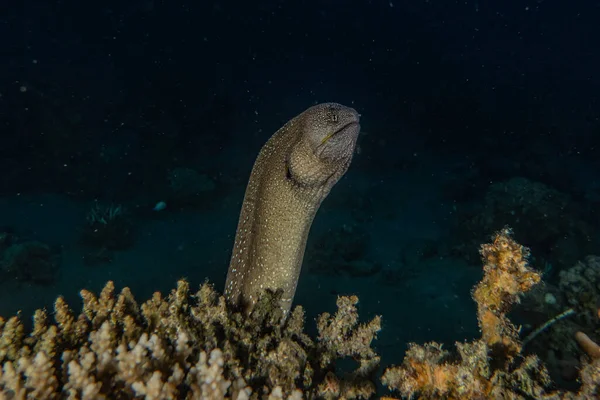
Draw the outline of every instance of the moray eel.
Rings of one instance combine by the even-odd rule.
[[[290,310],[301,268],[308,234],[315,214],[331,189],[346,172],[351,162],[360,130],[359,115],[354,109],[334,103],[324,103],[312,107],[290,120],[270,138],[260,151],[252,170],[243,202],[225,288],[226,299],[231,303],[244,309],[247,313],[251,311],[259,295],[267,289],[283,291],[280,306],[286,316]]]

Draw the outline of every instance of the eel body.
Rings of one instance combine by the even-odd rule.
[[[262,148],[254,164],[244,197],[225,287],[225,294],[228,301],[250,313],[260,293],[266,290],[282,290],[281,307],[286,315],[291,307],[301,268],[308,234],[315,215],[320,205],[335,184],[346,172],[351,162],[360,128],[359,115],[354,109],[334,103],[325,103],[311,107],[288,122],[272,136]]]

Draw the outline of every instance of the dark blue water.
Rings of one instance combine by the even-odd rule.
[[[62,294],[76,308],[80,288],[99,291],[107,280],[130,287],[139,300],[174,287],[177,278],[186,277],[195,287],[207,279],[223,288],[241,202],[253,161],[266,140],[287,121],[313,104],[330,101],[352,106],[361,113],[362,134],[351,167],[324,202],[311,231],[295,303],[307,307],[309,328],[317,314],[334,309],[337,294],[358,294],[363,318],[382,313],[384,325],[377,344],[385,364],[400,362],[407,342],[441,341],[449,344],[479,336],[471,288],[482,276],[478,248],[497,230],[508,224],[519,242],[532,249],[531,265],[543,271],[547,286],[528,298],[514,314],[515,321],[527,331],[573,304],[568,283],[560,275],[590,255],[600,254],[600,156],[600,3],[596,1],[353,1],[277,1],[245,2],[136,0],[91,2],[77,1],[8,0],[0,8],[0,315],[7,317],[21,310],[24,319]],[[549,365],[554,378],[568,386],[572,380],[560,366],[580,355],[574,343],[566,352],[550,331],[532,346]],[[582,330],[600,341],[599,321],[583,317],[571,321],[571,331]],[[600,285],[587,291],[588,306],[600,303]],[[588,280],[600,282],[600,268],[591,265]],[[554,303],[544,300],[549,292],[556,298]]]

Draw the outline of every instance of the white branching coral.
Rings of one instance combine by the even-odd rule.
[[[54,323],[49,322],[45,311],[35,312],[33,331],[27,336],[18,318],[0,319],[0,399],[117,399],[216,399],[246,400],[264,398],[295,400],[307,396],[318,397],[323,387],[322,380],[335,372],[335,354],[353,356],[360,366],[364,364],[363,357],[378,360],[377,355],[369,348],[375,333],[368,335],[352,316],[352,326],[343,329],[347,336],[339,345],[362,351],[350,352],[338,350],[338,345],[330,341],[314,342],[303,332],[304,313],[298,306],[283,324],[276,294],[267,292],[254,313],[248,317],[228,309],[223,298],[205,283],[195,295],[190,294],[187,282],[181,280],[166,300],[158,293],[139,307],[128,288],[115,295],[113,282],[108,283],[98,298],[88,291],[82,291],[83,312],[76,317],[61,297],[55,302]],[[340,379],[353,395],[346,398],[367,398],[375,393],[372,377],[353,373],[350,380]],[[330,327],[338,324],[325,317],[321,323]],[[342,310],[336,314],[336,322],[345,319]],[[377,332],[379,320],[367,325]]]

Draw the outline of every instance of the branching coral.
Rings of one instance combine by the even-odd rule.
[[[303,393],[309,397],[339,398],[341,392],[345,398],[367,398],[375,392],[372,376],[380,359],[370,346],[379,328],[379,317],[364,326],[358,324],[354,298],[339,298],[339,310],[334,316],[324,315],[319,320],[320,338],[315,342],[303,332],[304,311],[298,306],[283,324],[277,293],[267,293],[249,317],[230,311],[222,298],[207,284],[202,285],[197,293],[191,295],[187,282],[181,281],[166,300],[158,293],[140,307],[127,287],[115,296],[113,283],[109,282],[98,297],[87,291],[82,291],[83,312],[77,317],[60,297],[54,307],[54,323],[50,322],[45,311],[35,312],[33,331],[27,336],[17,316],[5,321],[0,319],[0,398],[89,399],[124,399],[135,398],[158,399],[243,399],[268,397],[274,399],[297,399]],[[336,376],[335,360],[345,356],[354,358],[360,366],[347,376]],[[340,390],[332,392],[332,381],[336,382]]]
[[[279,304],[281,293],[265,292],[249,316],[231,310],[224,299],[208,284],[203,284],[196,293],[191,293],[187,282],[181,281],[166,299],[159,292],[140,306],[126,287],[118,295],[110,281],[98,297],[88,291],[82,290],[83,311],[76,316],[61,297],[55,301],[53,323],[42,309],[35,313],[32,331],[27,333],[18,317],[0,320],[0,399],[256,399],[336,399],[369,398],[375,395],[374,377],[379,365],[379,355],[370,347],[381,325],[379,316],[365,324],[358,324],[357,297],[338,297],[336,314],[322,314],[317,320],[318,335],[314,340],[304,332],[304,310],[298,306],[284,319]],[[438,343],[410,344],[402,365],[386,369],[382,377],[383,384],[409,398],[430,399],[590,399],[600,397],[600,358],[596,358],[597,344],[581,335],[576,338],[590,356],[580,370],[581,387],[578,392],[551,391],[548,374],[535,355],[523,355],[517,328],[505,316],[522,295],[540,280],[540,275],[527,266],[528,251],[513,240],[508,229],[504,229],[488,244],[481,247],[485,275],[472,293],[477,305],[482,338],[470,343],[456,343],[456,352],[447,351]],[[355,369],[342,372],[337,364],[340,359],[354,359]]]
[[[535,355],[523,356],[517,328],[506,317],[510,307],[519,301],[519,297],[540,281],[540,274],[527,266],[528,250],[512,240],[510,230],[505,229],[496,234],[492,243],[481,246],[481,253],[484,264],[484,279],[474,288],[473,297],[478,306],[478,318],[483,337],[471,343],[456,343],[458,354],[454,355],[442,349],[442,345],[434,342],[423,345],[411,344],[402,365],[387,369],[381,379],[384,384],[410,398],[431,399],[505,399],[551,399],[586,399],[596,394],[600,377],[600,363],[587,364],[581,375],[583,384],[579,393],[562,393],[549,391],[550,380],[545,369]]]

